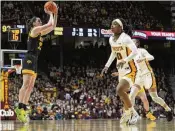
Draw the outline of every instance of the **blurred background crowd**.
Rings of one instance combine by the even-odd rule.
[[[109,118],[120,119],[122,112],[122,104],[117,95],[116,97],[116,86],[118,82],[118,77],[112,77],[110,74],[116,70],[114,69],[109,71],[107,75],[102,78],[98,75],[100,75],[99,71],[103,69],[99,68],[88,67],[70,66],[65,66],[63,70],[61,70],[57,67],[50,64],[49,66],[50,74],[48,75],[42,72],[40,72],[31,96],[30,101],[30,118],[33,120],[38,120],[45,119],[49,120],[68,119],[86,119]],[[159,96],[163,98],[175,113],[174,106],[174,100],[172,95],[172,91],[169,85],[168,76],[164,73],[163,69],[154,69],[155,75],[156,76],[158,92]],[[14,108],[17,103],[18,97],[18,92],[21,86],[22,81],[21,76],[16,76],[14,73],[9,82],[9,87],[10,91],[9,95],[10,105]],[[157,118],[164,117],[165,113],[163,108],[152,101],[150,97],[147,92],[147,96],[150,103],[150,110]],[[142,117],[145,117],[145,113],[142,102],[137,98],[135,108]]]
[[[70,1],[62,1],[57,3],[59,7],[59,26],[70,26],[93,27],[98,27],[109,28],[111,21],[115,18],[124,18],[128,24],[131,24],[134,29],[157,30],[166,30],[171,31],[175,29],[175,26],[171,27],[170,25],[174,25],[174,23],[167,22],[166,19],[171,19],[171,15],[170,11],[171,7],[171,2],[165,5],[168,7],[164,8],[159,2],[155,3],[143,2],[134,2],[130,1],[126,2],[119,2],[113,1],[109,2],[105,1],[96,2],[90,1],[91,2],[75,1],[76,2]],[[2,23],[11,22],[15,24],[26,24],[26,21],[34,15],[40,17],[43,22],[47,22],[46,16],[44,13],[43,6],[45,2],[40,1],[38,2],[34,1],[30,2],[10,2],[4,1],[6,2],[2,2],[2,8],[1,19]],[[155,5],[157,9],[155,11]],[[169,8],[169,10],[166,9]]]

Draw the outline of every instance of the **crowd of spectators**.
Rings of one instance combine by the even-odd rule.
[[[122,112],[122,104],[115,92],[116,86],[118,82],[117,78],[110,75],[115,69],[110,71],[109,73],[102,78],[100,76],[100,69],[95,68],[70,66],[65,66],[62,70],[51,64],[49,64],[49,69],[50,73],[48,76],[44,75],[39,75],[32,93],[30,100],[30,119],[35,120],[39,120],[43,119],[45,120],[74,119],[88,119],[109,118],[120,119]],[[167,84],[165,75],[161,69],[154,70],[157,81],[158,90],[158,94],[168,103],[172,110],[174,109],[174,103],[171,91]],[[17,104],[19,88],[21,87],[22,81],[21,76],[17,76],[12,78],[11,78],[9,83],[10,89],[9,98],[11,107],[14,108],[16,102]],[[164,116],[164,109],[160,106],[154,103],[151,99],[147,93],[148,99],[150,102],[150,109],[154,114],[157,118]],[[49,98],[42,89],[46,87],[49,88],[56,88],[57,95]],[[143,105],[139,99],[137,99],[135,108],[141,116],[145,116]]]
[[[30,18],[32,13],[31,13],[29,9],[24,6],[25,4],[23,2],[19,1],[4,1],[3,3],[2,1],[1,9],[2,13],[1,11],[1,21],[2,23],[11,24],[26,24],[26,21]]]
[[[152,29],[156,29],[160,30],[164,27],[163,26],[159,20],[157,20],[151,15],[149,13],[146,9],[143,2],[123,2],[109,1],[111,2],[106,1],[100,2],[70,2],[60,3],[60,7],[59,11],[60,15],[60,21],[63,21],[72,26],[85,26],[90,27],[88,26],[100,27],[109,28],[112,20],[115,18],[123,18],[125,19],[127,24],[132,23],[133,28],[138,29],[148,29],[146,30]]]
[[[56,2],[59,6],[59,25],[62,26],[66,26],[97,27],[109,28],[112,20],[115,18],[124,18],[128,24],[131,23],[134,29],[159,30],[163,30],[163,26],[160,20],[156,19],[149,12],[145,7],[143,2],[133,2],[129,1],[125,2],[110,1],[110,2],[106,1],[94,2],[93,1],[89,2],[75,1],[76,2],[71,1],[67,2]],[[10,20],[15,23],[20,24],[25,24],[28,19],[32,17],[32,14],[34,14],[42,19],[43,23],[47,21],[47,15],[44,13],[43,6],[45,2],[36,2],[32,1],[34,2],[2,2],[2,10],[1,21],[3,22],[9,20]]]

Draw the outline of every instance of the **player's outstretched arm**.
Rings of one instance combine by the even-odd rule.
[[[57,16],[58,18],[58,8],[56,4],[54,3],[57,8],[56,12],[54,14],[54,20],[53,18],[54,22],[53,27],[55,28],[57,24],[57,18],[58,20]]]
[[[119,75],[119,73],[118,72],[114,72],[110,75],[113,77],[115,77]]]
[[[53,30],[54,30],[55,26],[56,28],[57,23],[58,11],[58,7],[57,10],[54,14],[54,18],[52,20],[52,18],[48,21],[50,22],[52,22],[52,26],[47,28],[48,29],[46,29],[42,31],[41,30],[41,35],[45,35],[49,33]],[[55,3],[54,2],[54,4],[55,4]],[[52,21],[50,21],[50,20],[51,20]]]
[[[107,71],[110,66],[114,60],[116,56],[115,52],[112,51],[110,56],[105,66],[102,71],[100,76],[102,77],[104,74],[105,73],[107,73]]]
[[[108,69],[114,60],[116,56],[115,52],[112,51],[108,60],[105,66],[106,67],[108,67]]]
[[[48,23],[41,26],[38,26],[32,29],[31,34],[33,36],[35,36],[41,33],[41,35],[47,34],[48,33],[54,29],[55,26],[56,28],[57,20],[58,7],[57,10],[55,13],[54,18],[53,17],[53,13],[52,12],[45,9],[44,9],[46,13],[50,15],[50,19],[49,19]]]
[[[32,31],[31,32],[32,36],[36,36],[37,35],[43,31],[49,28],[53,28],[53,16],[52,12],[48,11],[45,12],[48,13],[50,15],[50,19],[49,19],[48,23],[41,26],[34,27]]]

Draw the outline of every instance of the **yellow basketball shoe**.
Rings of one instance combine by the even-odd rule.
[[[146,115],[147,118],[153,121],[157,119],[156,118],[151,112],[148,112]]]
[[[22,122],[26,123],[27,122],[26,115],[26,111],[22,108],[23,109],[19,109],[18,106],[15,110],[16,116],[17,114],[17,119]]]

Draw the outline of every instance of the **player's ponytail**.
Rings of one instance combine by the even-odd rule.
[[[27,20],[28,30],[30,30],[33,26],[33,22],[35,22],[37,18],[35,15],[32,19]]]
[[[120,18],[121,23],[122,21],[123,27],[123,31],[127,34],[132,37],[132,26],[126,23],[126,21],[122,18]]]

